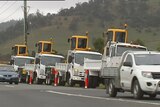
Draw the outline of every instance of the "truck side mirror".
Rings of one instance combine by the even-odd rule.
[[[132,67],[132,63],[130,62],[125,62],[124,61],[123,66]]]
[[[14,64],[14,60],[11,60],[10,63],[10,65],[13,65]]]
[[[71,63],[73,59],[73,57],[71,56],[69,56],[68,61],[68,63]]]

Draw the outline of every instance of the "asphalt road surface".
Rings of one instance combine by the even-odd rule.
[[[154,99],[150,99],[147,95],[141,100],[135,100],[130,93],[121,93],[115,98],[111,98],[105,94],[105,90],[103,89],[88,89],[80,88],[62,87],[58,87],[43,85],[30,85],[24,84],[14,85],[10,85],[6,83],[0,83],[0,107],[160,107],[160,96],[158,96]]]

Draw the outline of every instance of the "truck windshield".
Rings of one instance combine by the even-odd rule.
[[[82,65],[84,64],[84,58],[86,58],[96,60],[100,60],[101,59],[101,55],[94,54],[86,53],[76,53],[75,56],[75,63]]]
[[[42,56],[41,59],[41,64],[48,66],[55,66],[56,63],[61,63],[63,60],[63,58],[50,56]]]
[[[146,48],[141,47],[137,47],[125,46],[120,45],[116,47],[118,48],[117,49],[116,56],[121,56],[124,52],[128,50],[137,51],[146,51]]]
[[[34,59],[26,58],[15,58],[15,65],[20,66],[24,66],[26,64],[33,64],[34,63]]]
[[[124,44],[125,40],[126,34],[125,32],[116,32],[115,35],[115,39],[116,41],[114,42],[123,42]]]
[[[160,65],[160,54],[135,54],[134,57],[135,57],[135,61],[136,65]]]

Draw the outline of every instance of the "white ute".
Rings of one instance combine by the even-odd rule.
[[[133,93],[134,98],[138,99],[142,98],[144,94],[146,94],[150,96],[152,98],[156,97],[156,95],[160,93],[160,53],[156,52],[148,51],[128,51],[124,53],[121,58],[121,62],[120,66],[115,69],[114,69],[111,68],[105,71],[109,73],[107,74],[111,74],[109,75],[106,84],[108,86],[107,88],[107,92],[111,97],[115,97],[117,94],[117,92],[121,92],[128,91]],[[117,75],[112,75],[114,73]]]

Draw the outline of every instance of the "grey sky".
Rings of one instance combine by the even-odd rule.
[[[39,8],[40,12],[43,12],[43,14],[50,13],[55,13],[59,12],[60,9],[66,8],[75,7],[75,4],[78,3],[88,2],[90,0],[67,0],[63,1],[29,1],[28,0],[27,5],[30,6],[29,13],[35,13]],[[22,7],[23,5],[23,1],[0,1],[0,23],[3,22],[13,19],[19,19],[23,18],[23,11]]]

